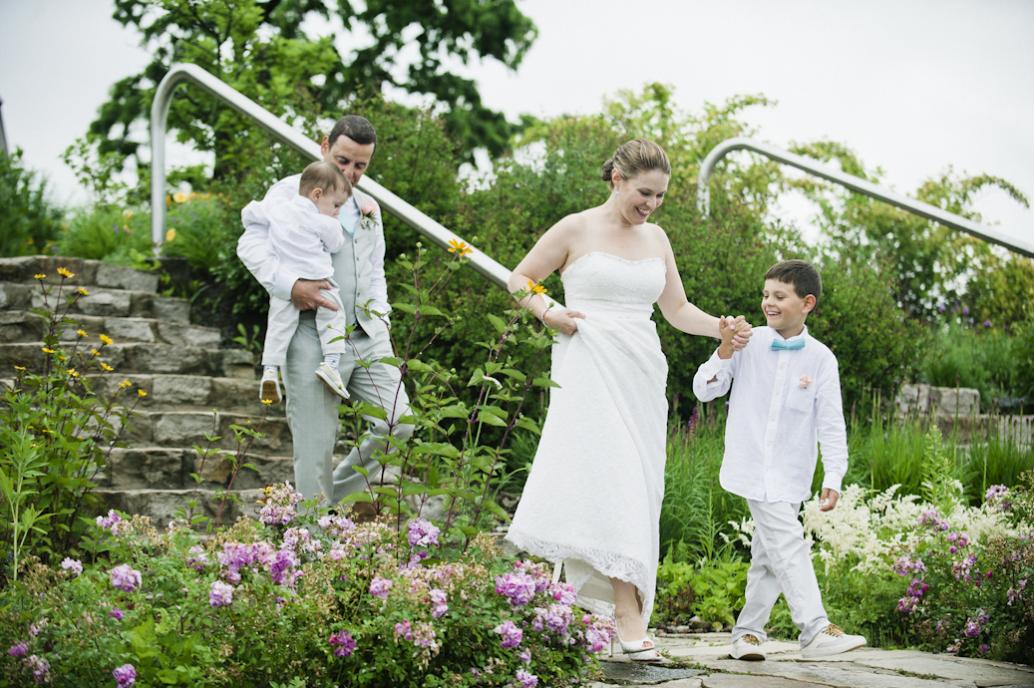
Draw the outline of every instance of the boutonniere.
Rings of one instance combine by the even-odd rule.
[[[807,375],[802,375],[799,380],[799,387],[802,389],[807,389],[812,382],[812,378]]]
[[[365,201],[360,207],[361,218],[359,223],[361,228],[367,230],[371,230],[375,228],[377,224],[377,216],[379,213],[378,205],[372,201]]]

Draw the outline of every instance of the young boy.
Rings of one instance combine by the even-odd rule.
[[[242,211],[243,225],[266,224],[269,228],[269,241],[280,263],[279,267],[308,280],[327,280],[333,288],[322,290],[322,296],[336,304],[339,310],[320,308],[315,312],[323,359],[314,374],[342,399],[348,399],[349,395],[338,371],[340,356],[345,350],[346,317],[333,276],[331,254],[340,250],[345,240],[338,216],[341,207],[351,196],[352,190],[350,182],[335,165],[321,160],[308,165],[303,171],[299,184],[299,193],[288,202],[280,200],[252,201]],[[300,312],[291,301],[271,296],[268,315],[268,323],[262,358],[263,374],[260,386],[260,401],[278,404],[282,398],[279,382],[279,369],[285,364],[287,350],[297,328]]]
[[[780,592],[784,595],[800,633],[799,638],[804,659],[838,654],[865,645],[863,636],[849,635],[828,621],[798,514],[802,501],[808,498],[817,457],[816,441],[821,444],[824,475],[819,508],[827,512],[836,506],[847,465],[847,449],[837,362],[833,352],[806,332],[805,319],[815,307],[821,292],[820,275],[809,263],[793,259],[775,264],[766,274],[761,306],[768,326],[754,329],[751,343],[741,351],[733,352],[734,323],[720,320],[721,344],[712,358],[698,368],[693,384],[695,396],[705,402],[723,395],[732,387],[720,480],[724,489],[746,498],[755,524],[746,590],[746,602],[733,630],[732,658],[763,661],[764,628]]]

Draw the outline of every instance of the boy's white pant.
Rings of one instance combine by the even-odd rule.
[[[778,502],[763,502],[747,499],[755,526],[751,550],[752,557],[747,579],[745,605],[732,632],[733,641],[749,632],[764,642],[767,638],[764,629],[780,593],[785,596],[793,621],[800,631],[799,639],[802,646],[806,645],[829,624],[824,608],[810,555],[810,546],[804,538],[802,525],[798,518],[800,503]]]
[[[267,327],[262,356],[262,365],[284,367],[288,348],[298,326],[300,312],[291,301],[270,296]],[[322,354],[343,354],[346,349],[345,335],[348,321],[337,286],[329,279],[332,285],[332,289],[321,290],[321,296],[330,300],[339,308],[335,311],[327,308],[317,308],[315,318]]]

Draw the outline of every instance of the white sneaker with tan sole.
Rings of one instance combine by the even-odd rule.
[[[843,653],[866,645],[866,640],[863,636],[846,634],[837,626],[831,623],[808,644],[802,650],[802,658],[811,659],[830,656]]]
[[[753,634],[745,634],[733,641],[730,656],[734,659],[746,661],[761,661],[766,659],[766,655],[761,648],[762,641]]]

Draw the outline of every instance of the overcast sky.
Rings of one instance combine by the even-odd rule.
[[[778,146],[826,137],[846,144],[869,166],[881,166],[887,183],[908,194],[923,180],[953,166],[958,173],[1002,175],[1034,198],[1034,4],[1028,0],[710,0],[519,0],[519,7],[538,25],[539,36],[516,74],[492,64],[471,67],[487,104],[514,116],[523,111],[542,116],[595,112],[605,96],[652,81],[670,83],[682,108],[697,112],[704,101],[719,102],[735,94],[762,93],[778,101],[777,107],[752,112],[748,118],[760,128],[759,137]],[[27,163],[48,175],[55,200],[64,203],[84,201],[59,153],[84,131],[115,80],[137,71],[148,61],[135,34],[112,21],[110,0],[0,0],[0,95],[8,145],[23,147]],[[984,191],[975,203],[985,220],[1010,235],[1034,244],[1034,211],[1022,208],[999,191]],[[807,223],[806,209],[791,202],[786,211],[802,225]]]

